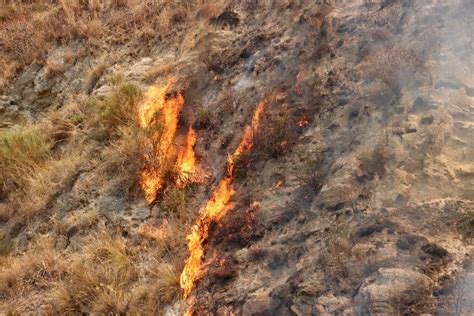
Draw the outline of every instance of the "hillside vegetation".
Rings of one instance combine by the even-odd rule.
[[[250,1],[164,0],[0,0],[0,314],[201,315],[437,314],[468,315],[474,312],[474,269],[472,264],[474,227],[474,90],[471,23],[474,8],[469,0],[458,0],[447,3],[419,1],[389,1],[352,3],[275,0]]]

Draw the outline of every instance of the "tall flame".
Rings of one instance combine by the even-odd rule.
[[[173,141],[178,124],[179,114],[184,104],[184,98],[182,94],[178,93],[172,96],[168,95],[170,89],[176,82],[176,78],[171,78],[165,86],[160,88],[153,86],[146,92],[144,101],[140,105],[139,111],[140,127],[147,131],[147,136],[145,140],[145,145],[149,150],[146,155],[145,160],[146,161],[144,169],[141,175],[141,185],[148,203],[153,203],[156,198],[157,191],[164,185],[164,177],[165,167],[174,150]]]
[[[177,185],[179,188],[183,188],[189,181],[192,181],[195,176],[196,172],[196,158],[194,150],[194,147],[196,143],[196,134],[192,126],[190,126],[188,132],[186,139],[185,146],[184,150],[180,151],[178,157],[176,164],[176,169],[178,174]]]
[[[261,115],[269,102],[268,98],[259,103],[255,111],[250,125],[246,126],[242,139],[235,151],[228,157],[227,161],[226,174],[215,189],[212,194],[206,205],[201,209],[196,222],[187,238],[188,240],[188,247],[190,254],[181,275],[180,284],[184,292],[184,296],[188,297],[194,287],[195,283],[201,276],[201,264],[204,254],[203,242],[207,239],[210,225],[214,221],[218,221],[223,218],[232,207],[230,201],[235,192],[233,187],[234,171],[235,163],[241,154],[252,149],[253,145],[253,135],[259,126]]]

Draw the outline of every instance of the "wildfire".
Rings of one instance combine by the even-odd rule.
[[[184,296],[188,297],[194,287],[195,281],[201,277],[201,264],[204,254],[204,249],[203,244],[208,236],[210,224],[214,221],[218,221],[223,218],[232,207],[230,201],[235,192],[233,186],[235,160],[244,152],[251,150],[253,146],[253,135],[259,126],[261,115],[269,102],[268,98],[259,103],[255,111],[250,125],[246,126],[241,142],[233,153],[227,158],[226,174],[215,189],[211,197],[206,204],[200,211],[196,223],[192,228],[191,233],[187,236],[188,242],[188,247],[190,254],[181,275],[180,284],[184,292]]]
[[[140,125],[146,132],[147,136],[145,140],[145,145],[148,149],[145,159],[146,163],[142,173],[140,182],[146,199],[150,204],[154,202],[157,193],[164,183],[164,167],[168,164],[174,150],[173,140],[177,129],[179,118],[179,114],[184,104],[184,96],[180,93],[170,96],[169,91],[176,81],[176,79],[172,77],[164,87],[160,88],[153,86],[146,93],[144,101],[140,104],[139,113]]]
[[[196,174],[196,158],[194,148],[196,141],[196,134],[191,125],[186,138],[185,146],[184,150],[179,152],[176,167],[178,175],[177,184],[178,188],[183,188],[187,183],[193,180]]]

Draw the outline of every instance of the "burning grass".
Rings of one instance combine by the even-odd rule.
[[[195,282],[202,276],[201,265],[204,255],[204,248],[203,243],[208,238],[209,230],[211,223],[220,221],[232,208],[231,199],[235,192],[233,185],[233,181],[235,176],[235,163],[242,154],[251,150],[254,145],[254,136],[260,125],[260,121],[263,113],[268,104],[273,99],[273,95],[259,103],[254,112],[251,123],[246,127],[241,141],[233,153],[228,156],[225,176],[214,190],[206,205],[200,211],[196,223],[192,228],[191,233],[187,236],[188,242],[188,247],[190,254],[181,275],[180,284],[184,292],[184,296],[188,297],[195,285]]]
[[[175,83],[177,79],[173,78],[163,87],[152,86],[147,92],[144,99],[139,108],[139,114],[140,126],[145,132],[147,136],[144,141],[144,145],[146,149],[145,156],[145,166],[141,176],[141,185],[147,200],[150,204],[155,201],[157,192],[166,184],[166,173],[172,170],[172,162],[170,159],[174,154],[175,148],[173,142],[178,125],[179,117],[180,112],[184,104],[184,96],[179,92],[174,94],[170,93],[170,89]]]

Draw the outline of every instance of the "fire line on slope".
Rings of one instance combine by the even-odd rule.
[[[231,199],[235,192],[233,185],[235,163],[242,153],[250,151],[253,146],[253,137],[259,126],[261,116],[273,96],[270,96],[259,103],[253,115],[251,124],[246,126],[242,139],[235,151],[227,158],[226,173],[214,190],[211,197],[206,204],[200,211],[196,222],[187,237],[188,241],[189,256],[186,262],[180,278],[180,284],[186,298],[188,297],[195,285],[195,282],[202,276],[201,265],[204,254],[203,242],[207,239],[210,225],[214,221],[220,221],[228,212],[232,208]]]
[[[177,153],[178,157],[176,162],[172,160],[176,155],[176,147],[173,142],[178,126],[179,120],[179,116],[185,102],[184,97],[180,92],[174,94],[170,94],[170,89],[176,82],[176,77],[169,79],[166,85],[160,88],[153,85],[146,93],[144,101],[140,105],[139,112],[140,126],[146,133],[144,144],[147,149],[145,156],[145,164],[141,176],[140,183],[146,199],[150,205],[154,202],[159,191],[165,184],[166,173],[171,170],[170,166],[175,163],[174,172],[176,172],[176,186],[183,189],[187,184],[196,180],[196,161],[194,149],[196,138],[196,134],[190,125],[187,136],[185,148]]]

